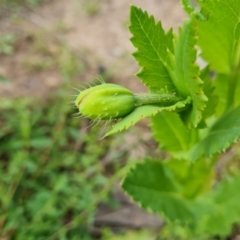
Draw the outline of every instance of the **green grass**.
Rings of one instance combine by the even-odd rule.
[[[13,45],[15,41],[16,40],[14,35],[10,34],[5,34],[7,35],[0,35],[0,54],[10,55],[13,54],[14,50],[13,49]]]
[[[75,82],[86,67],[77,54],[64,45],[55,41],[56,51],[51,52],[48,46],[52,40],[46,37],[45,31],[37,36],[33,36],[33,43],[29,44],[24,59],[28,60],[29,65],[21,65],[31,76],[31,72],[39,72],[47,74],[48,64],[40,62],[47,57],[52,61],[54,69],[61,77],[62,84],[58,91],[52,92],[50,97],[46,96],[40,100],[33,97],[29,97],[14,99],[0,99],[0,239],[20,240],[63,239],[77,239],[90,240],[90,231],[99,202],[112,204],[114,200],[110,198],[113,184],[122,176],[122,170],[118,171],[122,165],[120,159],[126,159],[121,153],[114,152],[114,143],[110,138],[99,141],[101,127],[96,127],[92,129],[87,128],[90,122],[86,119],[73,118],[72,114],[77,112],[77,108],[72,108],[68,102],[75,99],[69,95],[74,91],[68,85],[76,86]],[[109,153],[110,147],[113,157],[106,164],[102,161]],[[7,38],[2,38],[4,49],[13,43]],[[0,76],[0,80],[6,81],[7,76]],[[34,55],[38,62],[31,61]],[[13,51],[12,58],[18,53]],[[44,44],[38,44],[45,38]],[[8,81],[15,82],[14,78]]]
[[[100,8],[101,0],[84,0],[81,5],[81,7],[86,14],[90,16],[96,15],[99,12]]]
[[[45,2],[48,0],[0,0],[0,5],[7,5],[15,7],[27,4],[27,5],[32,6],[36,6],[45,1]]]
[[[47,75],[49,69],[56,71],[62,86],[57,86],[59,90],[52,92],[50,98],[47,94],[39,100],[35,98],[33,93],[28,97],[13,99],[0,98],[0,239],[17,240],[43,240],[47,239],[68,240],[91,240],[90,231],[99,202],[116,206],[111,197],[113,185],[123,177],[125,170],[126,150],[118,151],[123,141],[119,137],[100,139],[103,133],[100,134],[102,127],[87,128],[90,123],[87,119],[75,118],[71,115],[78,111],[70,106],[69,101],[74,99],[70,94],[77,94],[68,85],[78,87],[76,83],[81,79],[85,72],[89,71],[86,56],[75,50],[71,50],[66,44],[58,40],[45,29],[36,29],[36,33],[26,32],[26,36],[30,36],[31,42],[26,42],[25,54],[21,60],[21,67],[31,76],[32,72]],[[11,47],[11,59],[18,55],[20,50],[14,50],[14,42],[18,43],[19,39],[8,38],[0,36],[2,43],[2,57],[8,53]],[[19,6],[23,3],[29,3],[28,0],[16,1],[0,0],[0,5],[5,2],[9,4],[14,3]],[[0,81],[11,83],[19,79],[10,79],[6,76],[0,76]],[[84,88],[88,85],[81,82]],[[42,2],[34,0],[32,2]],[[94,83],[98,82],[95,78]],[[54,46],[53,50],[50,46]]]
[[[7,239],[27,240],[34,239],[47,239],[52,236],[52,239],[91,239],[88,232],[92,224],[95,211],[99,202],[110,202],[109,193],[112,185],[119,176],[106,171],[102,164],[101,159],[107,155],[112,142],[108,139],[98,141],[99,133],[99,127],[84,131],[87,125],[86,120],[80,120],[71,116],[76,110],[70,108],[60,91],[45,103],[40,104],[37,100],[31,99],[1,100],[0,111],[0,211],[0,236],[7,236]],[[121,158],[121,153],[115,155],[115,159]],[[108,179],[106,175],[112,175]]]

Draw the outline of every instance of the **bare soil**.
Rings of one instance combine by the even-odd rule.
[[[137,63],[130,54],[135,50],[129,39],[131,36],[128,30],[129,20],[129,8],[131,4],[141,7],[162,21],[164,28],[167,29],[173,26],[175,31],[181,23],[186,15],[181,8],[179,0],[134,0],[130,1],[126,0],[99,0],[94,13],[90,11],[94,6],[94,1],[78,0],[53,0],[46,1],[41,6],[34,8],[25,5],[23,10],[19,11],[8,9],[1,12],[0,21],[0,33],[12,33],[17,35],[17,41],[14,46],[14,54],[9,56],[4,55],[0,55],[0,74],[10,80],[9,82],[0,83],[0,95],[9,96],[20,96],[25,95],[42,96],[59,87],[62,81],[58,71],[53,68],[36,71],[29,71],[24,64],[26,59],[31,62],[35,60],[35,54],[31,49],[32,43],[32,34],[47,32],[47,36],[41,39],[43,45],[46,44],[53,53],[57,45],[62,42],[74,52],[81,52],[81,59],[88,62],[88,66],[85,72],[77,78],[80,83],[86,81],[90,74],[97,75],[99,68],[104,68],[113,77],[112,81],[119,83],[135,91],[144,91],[144,88],[134,75],[138,69]]]

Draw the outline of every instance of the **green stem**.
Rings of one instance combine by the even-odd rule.
[[[236,69],[233,69],[229,76],[229,80],[227,94],[227,99],[225,111],[226,112],[234,108],[234,103],[235,93],[237,86],[238,79],[240,74],[240,72],[238,68],[234,68]]]
[[[194,3],[193,5],[192,0],[181,0],[181,3],[186,12],[191,16],[191,15],[195,15],[198,19],[198,20],[203,21],[205,21],[209,18],[203,14],[198,10],[197,6],[194,6]],[[201,0],[199,0],[200,3]]]
[[[149,105],[167,106],[170,106],[182,100],[182,99],[173,94],[167,93],[163,93],[165,94],[143,94],[135,95],[136,102],[135,104],[136,106]]]

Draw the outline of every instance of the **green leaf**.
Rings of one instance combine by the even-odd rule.
[[[106,231],[106,228],[103,233],[105,235],[102,237],[102,239],[107,240],[147,240],[153,240],[157,239],[155,237],[150,230],[145,229],[143,230],[128,230],[123,232],[125,233],[117,234],[115,233],[110,230]],[[107,233],[105,234],[104,233],[105,231]]]
[[[222,114],[227,110],[230,108],[235,108],[240,105],[240,74],[237,72],[233,71],[233,73],[229,75],[230,74],[217,74],[215,79],[214,80],[215,90],[215,94],[218,95],[218,102],[216,110],[216,112],[218,116]]]
[[[151,211],[155,213],[163,214],[166,218],[172,221],[178,220],[182,223],[186,223],[193,218],[193,214],[188,204],[187,200],[183,198],[179,192],[179,187],[174,180],[170,171],[160,162],[148,160],[142,163],[139,163],[133,168],[129,171],[126,177],[123,182],[122,187],[131,197],[135,201],[142,207]]]
[[[199,12],[198,8],[199,7],[195,5],[192,0],[181,0],[182,5],[184,9],[188,14],[192,16],[196,16],[199,20],[204,21],[208,20],[207,19],[207,18],[203,13]]]
[[[173,40],[174,39],[173,30],[171,27],[168,32],[166,34],[166,39],[167,49],[172,53],[174,53],[174,49]]]
[[[192,160],[195,160],[203,156],[206,157],[210,156],[214,154],[219,153],[226,150],[233,143],[237,141],[240,136],[240,106],[235,109],[230,111],[220,118],[210,129],[206,136],[199,142],[194,146],[190,153]]]
[[[218,96],[218,100],[216,108],[216,115],[219,116],[223,114],[226,108],[227,101],[228,95],[228,90],[229,76],[226,74],[217,74],[214,80],[214,85],[215,89],[214,94]]]
[[[131,39],[133,45],[139,50],[133,54],[136,59],[141,67],[140,71],[136,74],[148,88],[149,87],[152,92],[158,92],[163,89],[171,92],[175,92],[175,87],[172,82],[171,78],[169,74],[170,63],[169,58],[167,53],[169,47],[172,51],[172,45],[173,35],[171,29],[166,35],[162,27],[161,22],[155,23],[154,17],[152,16],[149,17],[147,12],[143,12],[141,9],[131,5],[130,22],[131,20],[130,32],[134,35]]]
[[[203,13],[208,17],[208,21],[197,21],[197,25],[199,38],[198,43],[203,51],[202,56],[209,62],[211,67],[218,72],[223,73],[229,73],[231,68],[239,65],[240,51],[240,5],[238,0],[216,0],[212,1],[199,1],[199,4],[202,9],[201,13]]]
[[[216,96],[214,91],[215,89],[213,82],[210,77],[210,73],[209,68],[208,66],[201,71],[201,75],[200,76],[204,83],[203,90],[208,99],[208,101],[206,107],[203,112],[203,118],[204,120],[211,116],[215,113],[216,107],[219,99],[218,96]]]
[[[191,96],[193,106],[191,110],[187,114],[187,121],[188,125],[196,127],[202,119],[202,113],[206,105],[207,98],[204,94],[203,89],[203,81],[199,77],[200,73],[198,65],[196,64],[197,52],[195,47],[196,41],[196,35],[192,21],[190,20],[184,22],[183,29],[180,30],[178,38],[176,38],[174,51],[175,53],[175,57],[172,61],[174,66],[174,75],[173,79],[174,83],[178,90],[181,96]]]
[[[39,137],[37,138],[32,138],[29,143],[30,146],[37,149],[43,149],[51,146],[52,144],[52,140],[50,138],[44,137]]]
[[[191,144],[191,142],[193,131],[196,132],[196,130],[191,130],[189,129],[185,126],[180,118],[179,114],[176,113],[162,112],[153,117],[152,118],[152,125],[153,136],[157,142],[158,141],[161,145],[161,148],[168,151],[173,153],[177,152],[186,151],[188,150]]]
[[[240,208],[240,194],[239,190],[240,182],[240,175],[230,179],[226,179],[221,182],[217,188],[213,192],[206,196],[210,205],[209,210],[207,214],[203,215],[198,227],[198,231],[214,235],[227,236],[231,231],[232,225],[237,222],[239,222]]]
[[[137,74],[145,85],[153,92],[170,91],[174,92],[178,91],[181,96],[186,97],[190,96],[193,100],[193,107],[185,114],[185,118],[188,125],[196,127],[201,120],[202,116],[202,112],[206,104],[207,99],[202,90],[203,88],[203,83],[199,77],[200,72],[198,67],[195,63],[197,55],[197,51],[194,46],[196,45],[195,32],[192,21],[186,21],[183,28],[180,32],[179,38],[176,38],[174,46],[173,42],[173,38],[172,28],[165,34],[160,22],[156,23],[153,17],[149,17],[147,13],[138,8],[131,6],[131,23],[130,30],[133,35],[131,40],[133,44],[139,50],[133,54],[141,67],[142,67]]]
[[[179,110],[183,108],[192,101],[188,97],[185,101],[181,101],[171,106],[167,107],[161,107],[154,105],[146,105],[138,107],[135,108],[132,112],[122,119],[112,127],[112,128],[109,132],[108,131],[104,137],[120,132],[129,128],[141,120],[145,118],[154,116],[158,113],[164,111],[168,111],[170,112]]]
[[[0,76],[0,82],[6,82],[7,83],[11,81],[7,78],[1,75]]]
[[[214,178],[214,169],[212,168],[212,164],[205,160],[205,159],[201,159],[193,163],[189,161],[183,160],[176,160],[166,161],[165,164],[173,173],[176,180],[182,187],[182,195],[189,199],[193,199],[202,194],[207,192],[212,189],[211,188],[212,186],[211,182]]]

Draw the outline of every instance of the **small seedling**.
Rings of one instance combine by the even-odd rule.
[[[14,36],[15,35],[9,34],[1,36],[0,37],[0,54],[4,54],[9,55],[13,53],[14,51],[13,44],[14,44],[16,40]]]

